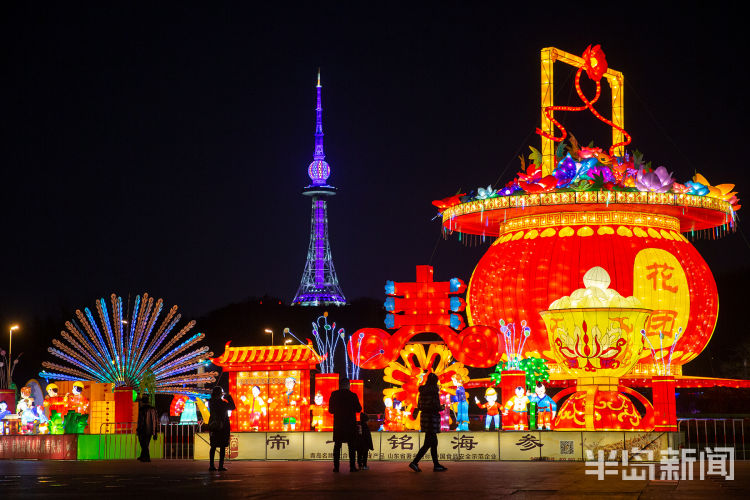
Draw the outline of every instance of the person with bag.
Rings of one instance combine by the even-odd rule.
[[[152,436],[155,441],[157,439],[158,423],[158,415],[156,409],[150,405],[148,394],[142,394],[138,412],[138,418],[136,432],[141,448],[141,454],[137,459],[142,462],[151,462],[150,457],[149,446]]]
[[[440,412],[442,408],[440,400],[438,382],[438,376],[434,373],[429,373],[425,384],[419,388],[418,409],[420,413],[420,426],[425,435],[424,443],[418,452],[415,458],[408,466],[416,472],[421,472],[418,463],[430,448],[433,463],[433,470],[441,472],[448,469],[439,463],[437,450],[438,442],[437,434],[441,432],[441,417]]]
[[[333,472],[339,472],[340,455],[342,445],[345,441],[348,446],[349,459],[350,465],[350,472],[357,472],[355,443],[357,431],[356,423],[357,413],[361,412],[362,408],[357,395],[349,390],[350,384],[349,379],[341,379],[339,385],[339,389],[332,392],[329,401],[329,407],[328,412],[334,415],[333,432],[334,447],[333,452],[334,465]]]
[[[210,462],[209,471],[213,471],[217,470],[214,464],[215,451],[218,447],[220,450],[218,471],[224,471],[228,470],[224,466],[225,453],[230,441],[230,424],[228,411],[235,410],[236,406],[230,394],[225,394],[221,386],[214,386],[209,403],[210,416],[208,424],[210,440]]]

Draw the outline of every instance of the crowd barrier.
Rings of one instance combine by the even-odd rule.
[[[691,419],[678,420],[678,432],[623,432],[619,431],[585,432],[551,431],[447,432],[439,434],[439,460],[456,461],[540,460],[587,460],[587,450],[595,454],[601,449],[607,453],[618,450],[651,449],[657,458],[662,450],[683,448],[703,451],[717,447],[735,448],[735,459],[743,460],[750,457],[745,438],[746,419]],[[0,459],[33,459],[90,460],[135,459],[141,452],[133,422],[105,424],[112,428],[100,429],[100,434],[62,435],[0,435]],[[333,447],[332,432],[250,432],[231,434],[227,458],[233,460],[331,460]],[[207,460],[209,452],[209,435],[201,432],[201,424],[171,424],[161,425],[156,441],[150,441],[151,458]],[[372,432],[374,450],[370,451],[370,460],[397,461],[411,461],[423,442],[424,434],[417,432]],[[346,445],[342,450],[342,460],[348,459]]]

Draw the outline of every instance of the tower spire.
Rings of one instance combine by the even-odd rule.
[[[311,306],[346,305],[346,300],[341,290],[333,264],[328,232],[327,199],[336,194],[336,189],[326,183],[330,173],[330,167],[324,158],[323,139],[320,69],[318,69],[316,90],[317,95],[315,139],[315,148],[312,161],[308,168],[308,174],[313,183],[304,189],[303,194],[312,198],[311,234],[306,263],[298,290],[292,302],[295,305]]]
[[[316,90],[317,94],[316,109],[316,124],[314,138],[315,145],[314,146],[313,160],[308,169],[308,174],[311,180],[313,186],[322,186],[326,185],[327,180],[330,175],[330,166],[325,160],[325,156],[323,142],[322,106],[321,91],[322,87],[320,79],[320,69],[318,69]]]
[[[320,69],[318,69],[316,92],[317,91],[316,119],[315,140],[315,145],[313,159],[316,160],[324,160],[325,157],[323,143],[323,137],[324,137],[322,121],[322,110],[321,89],[322,87],[320,81]]]

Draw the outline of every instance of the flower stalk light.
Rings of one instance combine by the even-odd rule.
[[[163,299],[156,300],[145,293],[136,297],[132,312],[128,318],[123,316],[122,297],[111,294],[111,317],[104,297],[96,302],[97,321],[89,308],[76,311],[76,319],[65,323],[67,331],[61,331],[62,340],[52,339],[53,347],[48,348],[48,352],[65,361],[66,365],[48,362],[43,363],[44,370],[39,375],[45,379],[64,380],[84,380],[114,384],[119,387],[138,387],[147,374],[153,374],[156,393],[206,392],[195,385],[215,383],[217,372],[191,373],[204,365],[206,360],[214,356],[207,346],[196,347],[206,335],[199,333],[186,337],[195,324],[192,320],[175,334],[173,331],[181,317],[175,304],[157,327],[157,323],[163,307]]]
[[[328,313],[324,311],[324,315],[318,317],[316,321],[312,323],[313,335],[319,352],[323,359],[319,365],[322,373],[333,373],[334,369],[334,357],[339,341],[344,341],[345,331],[342,327],[336,334],[336,323],[329,324],[327,320]]]
[[[312,324],[313,328],[313,333],[318,349],[323,360],[320,364],[321,373],[333,373],[335,368],[334,363],[334,357],[339,341],[343,345],[345,350],[349,351],[345,357],[345,375],[350,380],[359,380],[360,372],[360,364],[353,361],[349,362],[350,356],[352,360],[360,358],[362,340],[364,336],[363,332],[359,334],[356,349],[351,335],[347,338],[344,327],[336,331],[336,322],[329,325],[327,320],[328,314],[327,311]],[[383,354],[382,350],[370,357],[367,361]],[[354,354],[356,351],[356,358]]]
[[[682,333],[682,328],[680,327],[674,336],[671,346],[668,350],[668,356],[665,352],[664,341],[665,334],[659,330],[659,341],[658,358],[657,355],[657,351],[648,337],[645,329],[641,329],[641,334],[647,343],[652,354],[653,365],[657,374],[661,376],[670,375],[673,354],[678,341]]]
[[[530,337],[531,330],[526,321],[522,319],[521,323],[522,331],[516,340],[516,334],[515,323],[506,324],[504,320],[499,320],[500,328],[504,342],[504,346],[508,360],[507,369],[512,370],[517,370],[521,369],[521,359],[526,340]]]

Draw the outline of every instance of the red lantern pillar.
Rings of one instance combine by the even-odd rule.
[[[133,420],[133,407],[134,403],[133,398],[133,387],[119,387],[114,389],[115,411],[115,433],[127,433],[131,432],[131,426],[134,430],[136,424]]]
[[[339,375],[335,373],[317,373],[315,376],[315,393],[320,392],[323,397],[324,403],[327,404],[332,392],[338,389],[339,385]]]
[[[331,393],[339,388],[339,375],[335,373],[317,373],[315,376],[315,393],[320,392],[323,398],[323,403],[327,409]],[[333,431],[333,416],[327,410],[323,412],[323,425],[321,430],[326,431]],[[310,406],[314,405],[314,395]]]
[[[516,387],[520,386],[526,388],[525,372],[521,370],[507,370],[501,372],[500,393],[500,403],[503,407],[515,394]],[[506,423],[511,419],[503,418],[503,430],[514,430],[513,424]]]
[[[677,431],[676,405],[676,395],[675,397],[676,382],[675,378],[671,376],[653,376],[652,381],[655,431]]]
[[[362,407],[364,412],[363,391],[363,380],[350,380],[350,390],[356,394]]]

